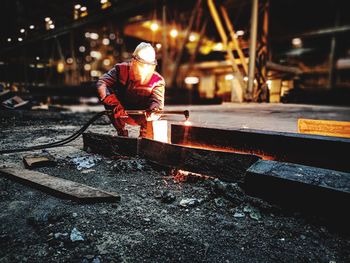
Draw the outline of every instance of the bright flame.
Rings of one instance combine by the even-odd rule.
[[[154,121],[152,122],[153,130],[153,139],[157,141],[164,142],[168,142],[168,125],[166,120],[157,120],[159,121]]]
[[[186,126],[190,126],[193,124],[188,120],[186,120],[183,124]]]

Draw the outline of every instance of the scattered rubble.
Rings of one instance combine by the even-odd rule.
[[[93,156],[82,151],[82,143],[81,138],[68,146],[50,150],[58,164],[53,167],[38,167],[33,170],[121,194],[121,201],[117,203],[78,204],[68,200],[63,200],[14,182],[0,176],[0,262],[82,262],[86,263],[113,262],[287,262],[349,262],[350,238],[343,233],[335,232],[321,221],[313,218],[304,218],[299,214],[286,211],[253,197],[247,196],[240,184],[226,183],[216,179],[204,178],[195,182],[176,181],[168,168],[161,167],[138,158],[126,157],[105,158],[97,155],[93,167],[79,169],[71,160],[76,157]],[[4,148],[14,144],[22,146],[39,137],[67,136],[73,129],[60,130],[54,129],[61,120],[63,124],[76,124],[75,130],[93,114],[64,113],[64,117],[57,112],[44,118],[39,114],[32,118],[26,112],[14,119],[0,119],[0,134],[3,139],[0,148]],[[7,163],[22,163],[23,154],[19,153],[0,156],[0,166]],[[113,127],[102,124],[90,127],[97,132],[115,133]],[[196,205],[182,207],[181,203]]]

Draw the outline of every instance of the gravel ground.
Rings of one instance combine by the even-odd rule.
[[[216,179],[210,179],[155,165],[144,159],[116,156],[112,159],[84,152],[81,138],[63,147],[34,152],[53,156],[57,164],[53,167],[34,168],[35,170],[54,176],[67,179],[105,190],[119,193],[122,199],[116,203],[81,204],[68,200],[60,199],[3,177],[0,178],[0,262],[202,262],[350,262],[350,238],[342,232],[336,232],[324,225],[315,218],[305,218],[298,213],[285,211],[258,199],[247,196],[238,184],[226,183]],[[0,127],[1,149],[31,145],[55,141],[68,136],[91,117],[94,113],[53,112],[43,111],[13,112],[9,113],[2,111],[0,115]],[[0,154],[0,167],[15,166],[24,168],[22,158],[29,153]],[[102,119],[89,129],[94,132],[115,133],[108,120]],[[95,164],[89,168],[80,168],[75,161],[79,157],[85,157]],[[132,130],[131,135],[137,134],[137,130]]]

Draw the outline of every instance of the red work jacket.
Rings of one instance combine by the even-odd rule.
[[[122,105],[125,109],[143,109],[147,110],[162,109],[164,108],[164,102],[165,82],[162,76],[158,73],[154,72],[149,82],[145,85],[140,85],[130,78],[130,63],[124,63],[126,62],[117,64],[110,70],[102,76],[101,76],[97,82],[97,89],[100,90],[99,94],[101,101],[106,96],[114,93],[120,101]]]

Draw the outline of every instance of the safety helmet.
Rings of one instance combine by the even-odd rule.
[[[157,65],[156,54],[154,49],[150,43],[141,42],[135,49],[133,53],[132,58],[142,63],[152,65]]]

